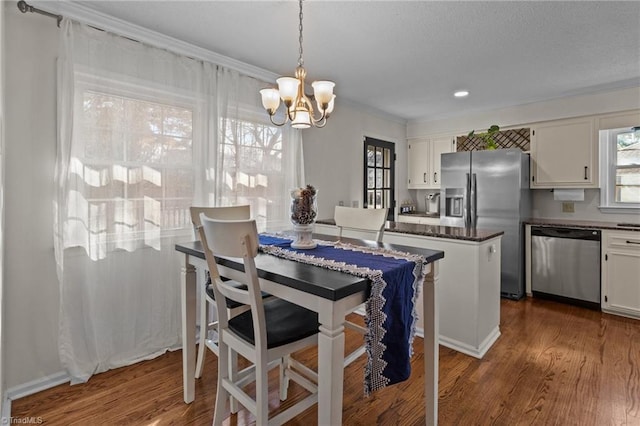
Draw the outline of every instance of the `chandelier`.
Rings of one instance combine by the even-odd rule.
[[[281,77],[277,79],[278,89],[268,88],[260,90],[263,105],[269,114],[271,122],[277,126],[281,126],[290,121],[292,127],[304,129],[312,126],[319,127],[324,127],[330,114],[333,110],[335,97],[333,90],[335,83],[331,81],[313,81],[312,86],[314,93],[311,97],[315,100],[320,116],[315,115],[312,100],[305,93],[305,83],[306,71],[303,66],[303,23],[302,0],[299,0],[299,54],[298,65],[295,71],[295,77]],[[286,112],[284,120],[280,123],[274,121],[274,116],[279,107],[281,98],[285,106]]]

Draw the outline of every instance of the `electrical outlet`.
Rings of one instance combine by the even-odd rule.
[[[340,206],[344,206],[344,201],[340,200],[338,204]]]
[[[575,203],[571,202],[563,202],[562,205],[562,212],[565,213],[574,213],[575,211]]]

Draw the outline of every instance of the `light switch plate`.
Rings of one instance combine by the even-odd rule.
[[[565,213],[574,213],[575,211],[575,204],[572,202],[563,202],[562,205],[562,212]]]

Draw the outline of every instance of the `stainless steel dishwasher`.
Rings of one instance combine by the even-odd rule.
[[[600,230],[531,226],[531,284],[533,296],[538,297],[550,298],[595,309],[600,309],[601,280],[600,275],[600,255],[601,234]]]

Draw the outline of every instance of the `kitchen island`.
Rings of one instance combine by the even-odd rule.
[[[439,329],[439,341],[442,345],[480,359],[500,336],[500,297],[501,241],[502,231],[497,231],[388,221],[385,226],[384,241],[389,243],[445,251],[445,257],[439,263],[439,279],[442,284],[438,289]],[[337,235],[337,228],[333,219],[317,220],[315,227],[318,233]],[[344,230],[345,235],[361,238],[372,238],[365,232]],[[422,333],[422,323],[418,322],[418,334]]]

